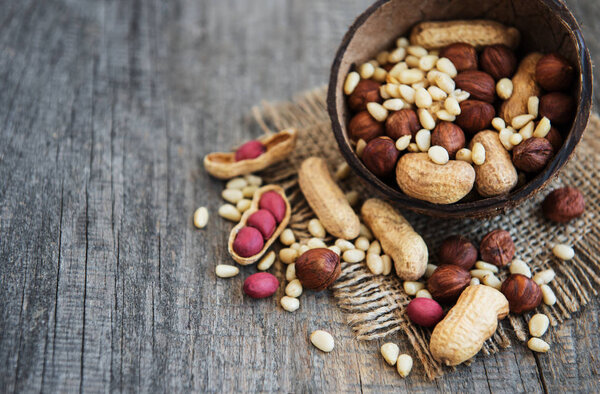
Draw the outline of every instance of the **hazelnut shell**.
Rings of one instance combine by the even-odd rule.
[[[394,141],[387,137],[379,137],[370,141],[365,148],[362,155],[362,160],[365,165],[372,173],[381,178],[387,177],[394,172],[400,153],[396,147]]]
[[[469,240],[462,236],[457,235],[446,238],[441,244],[438,255],[439,264],[449,264],[458,266],[466,270],[471,269],[477,260],[478,252],[474,245]]]
[[[384,128],[383,124],[377,121],[366,111],[361,111],[352,117],[348,125],[348,129],[352,140],[357,141],[362,139],[368,142],[375,138],[384,135]]]
[[[513,51],[505,45],[501,44],[496,44],[494,45],[486,46],[481,53],[479,60],[481,69],[492,76],[496,80],[504,78],[510,78],[515,72],[517,64],[517,59]]]
[[[315,248],[307,251],[300,256],[295,262],[296,276],[305,288],[311,289],[319,291],[325,289],[335,282],[341,273],[340,259],[338,254],[331,250],[326,248]]]
[[[454,79],[457,88],[461,89],[470,93],[470,99],[480,100],[489,103],[493,103],[495,98],[495,81],[490,75],[482,71],[472,70],[469,70],[459,73]]]
[[[454,158],[456,153],[459,149],[464,148],[466,142],[463,130],[455,124],[450,122],[442,121],[436,125],[431,136],[431,145],[438,145],[444,147],[449,154],[450,158]]]
[[[499,267],[507,266],[512,260],[515,254],[515,246],[509,231],[498,229],[487,234],[482,240],[480,244],[480,254],[483,261],[493,264]]]
[[[467,270],[455,265],[440,265],[428,280],[427,287],[433,298],[438,301],[443,303],[447,303],[456,301],[464,289],[469,286],[471,276]]]
[[[410,109],[402,109],[392,113],[387,118],[385,124],[385,132],[388,137],[395,141],[399,138],[406,135],[410,135],[414,136],[421,127],[418,117],[414,110]]]
[[[380,83],[372,80],[361,80],[357,85],[354,90],[352,94],[348,98],[348,104],[351,110],[355,112],[362,111],[366,110],[367,103],[371,102],[375,102],[380,103],[383,101],[380,92]]]
[[[472,134],[477,133],[489,127],[493,118],[495,117],[496,113],[494,107],[490,104],[486,102],[478,100],[466,100],[460,103],[461,114],[456,117],[455,123],[465,132]]]
[[[464,43],[456,43],[447,46],[441,49],[439,56],[448,58],[454,65],[458,72],[469,70],[475,70],[478,68],[477,55],[477,51],[472,45]]]
[[[575,73],[573,68],[565,58],[556,53],[551,53],[543,56],[536,64],[535,77],[538,84],[544,89],[548,91],[560,91],[569,89],[571,87]]]
[[[534,309],[539,306],[542,300],[542,293],[540,287],[532,279],[520,274],[511,274],[503,283],[500,290],[509,302],[509,308],[512,313],[520,314]]]
[[[554,92],[543,95],[540,99],[539,106],[539,113],[540,117],[546,117],[550,120],[552,124],[567,124],[572,120],[575,110],[575,100],[569,95],[558,92]]]
[[[532,137],[522,142],[513,149],[512,156],[513,163],[515,167],[525,172],[532,173],[541,171],[553,157],[554,150],[551,144],[547,139],[543,138]]]
[[[566,223],[573,219],[582,215],[585,210],[585,200],[583,195],[577,188],[568,186],[553,190],[550,194],[547,195],[542,204],[542,209],[545,217],[553,221],[561,223]]]

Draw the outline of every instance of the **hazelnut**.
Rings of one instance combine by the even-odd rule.
[[[544,56],[537,62],[535,73],[535,78],[538,84],[547,91],[556,91],[567,90],[571,85],[573,81],[575,73],[573,68],[564,57],[556,53],[551,53]]]
[[[368,142],[374,138],[384,135],[384,129],[383,124],[377,121],[370,115],[368,111],[361,111],[352,117],[349,123],[348,127],[351,139],[356,141],[362,139]]]
[[[566,124],[571,121],[575,110],[575,102],[573,98],[566,94],[558,92],[553,92],[545,95],[540,98],[539,109],[539,116],[541,117],[545,116],[550,120],[552,124]]]
[[[470,99],[480,100],[489,103],[493,103],[495,96],[495,81],[490,75],[482,71],[472,70],[460,72],[454,79],[457,88],[461,89],[470,93]]]
[[[576,187],[561,187],[563,188],[556,189],[546,196],[542,204],[542,209],[545,217],[553,221],[561,223],[565,223],[573,219],[582,215],[585,209],[585,200],[583,195]]]
[[[477,53],[475,47],[469,44],[463,43],[455,43],[445,47],[440,50],[439,56],[448,58],[454,65],[458,72],[469,70],[475,70],[478,68],[477,61]]]
[[[548,140],[544,138],[533,137],[526,140],[521,143],[514,148],[512,154],[512,160],[515,167],[525,172],[533,172],[533,173],[541,171],[551,159],[554,153],[554,149]]]
[[[404,109],[391,113],[388,117],[385,124],[385,131],[386,135],[395,141],[399,138],[406,135],[412,135],[413,137],[420,128],[420,123],[417,115],[413,109]]]
[[[461,128],[453,123],[445,121],[441,122],[435,127],[431,136],[431,145],[438,145],[445,148],[450,158],[454,158],[457,151],[460,149],[465,147],[465,135]]]
[[[377,137],[369,142],[365,148],[362,155],[362,160],[365,165],[372,173],[381,178],[384,178],[393,173],[400,153],[397,149],[393,140],[387,137]]]
[[[495,80],[499,80],[503,78],[510,78],[515,72],[517,64],[517,59],[513,51],[505,45],[500,44],[485,46],[479,58],[481,69],[491,75]]]
[[[561,148],[563,143],[563,139],[560,133],[555,127],[551,126],[549,133],[544,138],[548,140],[552,146],[554,150],[554,152],[558,152]]]
[[[326,248],[315,248],[305,252],[296,260],[295,264],[296,276],[300,281],[303,287],[319,291],[325,289],[335,282],[335,280],[341,275],[340,259],[338,254],[331,250]]]
[[[442,242],[439,250],[438,257],[440,264],[449,264],[458,266],[466,270],[471,269],[477,260],[478,252],[474,245],[466,238],[457,235],[449,237]]]
[[[464,289],[469,286],[471,277],[468,271],[456,265],[440,265],[428,280],[427,287],[433,298],[439,302],[448,303],[456,301]]]
[[[460,103],[461,114],[456,117],[455,123],[463,130],[468,133],[473,134],[477,133],[489,127],[493,118],[495,117],[496,113],[494,107],[490,104],[483,101],[475,100],[466,100]]]
[[[540,287],[531,279],[521,274],[511,274],[503,283],[500,290],[509,302],[509,308],[512,313],[520,314],[534,309],[539,306],[542,300],[542,293]]]
[[[487,234],[482,240],[480,244],[480,252],[482,260],[500,267],[508,265],[512,260],[515,254],[515,246],[510,234],[508,231],[497,229]]]
[[[235,153],[235,161],[238,161],[256,158],[266,152],[266,148],[264,144],[257,140],[252,140],[254,141],[249,141],[245,143],[238,148]]]
[[[371,80],[361,80],[357,85],[352,94],[348,98],[348,104],[351,110],[355,112],[362,111],[366,110],[367,103],[371,102],[375,102],[380,103],[383,101],[380,95],[380,85],[378,82]]]

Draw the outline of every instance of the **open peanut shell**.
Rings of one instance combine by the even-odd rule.
[[[297,135],[296,129],[288,128],[277,133],[259,138],[266,148],[266,152],[256,158],[238,161],[235,161],[235,152],[216,152],[206,155],[204,159],[204,167],[209,174],[220,179],[228,179],[262,170],[273,164],[283,160],[291,153],[295,146]]]
[[[254,195],[250,208],[245,211],[239,223],[231,230],[228,242],[228,249],[229,253],[235,261],[241,265],[249,265],[260,259],[287,226],[288,223],[291,216],[291,207],[283,189],[276,185],[266,185],[257,190]],[[270,238],[266,240],[263,247],[260,252],[253,256],[249,257],[243,257],[237,254],[233,249],[233,244],[239,230],[245,226],[250,215],[259,210],[259,202],[263,194],[270,191],[275,191],[282,197],[286,205],[286,212],[284,217],[278,225]]]

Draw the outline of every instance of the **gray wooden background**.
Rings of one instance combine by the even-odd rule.
[[[357,343],[330,294],[304,294],[300,311],[290,315],[279,308],[275,298],[255,302],[243,296],[241,283],[255,268],[244,268],[241,275],[228,281],[215,278],[214,265],[229,261],[225,246],[229,224],[215,216],[223,183],[210,178],[202,169],[202,157],[210,151],[226,149],[259,133],[248,125],[248,111],[262,99],[283,100],[297,92],[326,83],[332,55],[348,25],[370,1],[198,0],[5,0],[0,2],[0,392],[144,391],[297,391],[467,391],[486,392],[597,391],[600,378],[598,302],[548,335],[553,351],[538,357],[521,345],[474,363],[431,383],[417,363],[409,379],[403,379],[378,356],[378,343]],[[600,7],[596,0],[568,1],[582,25],[594,60],[600,59]],[[328,329],[338,340],[335,351],[327,356],[308,345],[307,333],[316,328]],[[207,205],[214,214],[206,230],[194,230],[190,216],[199,205]],[[404,350],[409,350],[404,338],[394,337]]]

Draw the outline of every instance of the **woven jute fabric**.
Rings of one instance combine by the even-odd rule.
[[[541,306],[536,310],[549,316],[552,326],[570,318],[599,293],[597,289],[600,284],[600,232],[597,228],[600,196],[600,180],[596,175],[600,158],[600,118],[594,114],[574,156],[551,185],[520,206],[499,216],[483,220],[469,219],[453,220],[432,218],[405,210],[400,211],[424,239],[430,251],[430,263],[436,264],[435,255],[441,241],[450,234],[460,234],[478,243],[489,231],[500,228],[510,231],[516,246],[516,256],[528,263],[534,273],[549,268],[555,269],[556,277],[550,284],[558,299],[554,306]],[[352,264],[343,263],[341,276],[332,288],[337,304],[347,315],[348,324],[353,328],[358,339],[367,340],[382,338],[394,333],[404,336],[411,342],[415,354],[423,364],[428,377],[433,379],[450,370],[432,358],[428,345],[431,331],[412,324],[405,314],[406,306],[411,299],[403,290],[401,281],[393,274],[387,276],[371,274],[364,263]],[[299,134],[296,149],[287,160],[262,173],[266,181],[283,185],[294,209],[289,225],[300,240],[308,240],[307,223],[314,215],[297,184],[297,171],[304,159],[311,156],[324,157],[332,171],[343,161],[332,132],[325,101],[326,89],[320,88],[301,94],[291,102],[265,103],[253,109],[254,119],[266,134],[289,127],[297,128]],[[553,223],[543,217],[540,210],[541,201],[550,190],[563,185],[570,185],[579,188],[586,198],[586,210],[583,216],[565,225]],[[482,352],[486,356],[509,346],[513,340],[524,341],[528,339],[527,324],[530,314],[511,315],[501,322],[497,331],[484,345]],[[362,199],[382,196],[355,174],[338,183],[344,191],[358,191]],[[576,256],[572,261],[562,262],[552,255],[551,248],[554,243],[566,243],[575,247]],[[502,270],[498,277],[504,278],[508,270]]]

